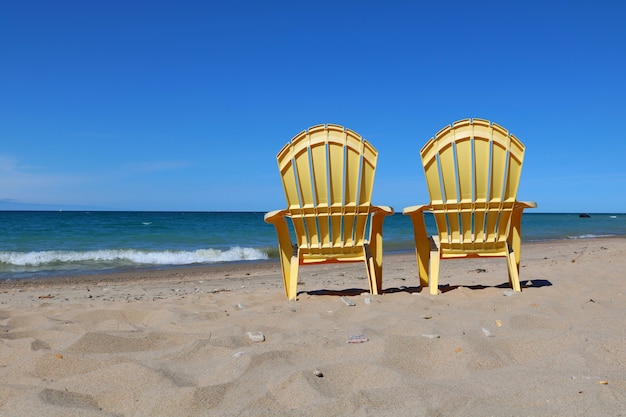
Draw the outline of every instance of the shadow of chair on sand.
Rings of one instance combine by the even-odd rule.
[[[335,296],[339,297],[344,296],[348,297],[355,296],[359,296],[363,294],[369,294],[368,289],[358,288],[348,288],[350,289],[337,290],[323,289],[298,292],[298,296],[305,294],[313,296]],[[438,286],[441,293],[446,293],[461,288],[466,288],[472,290],[480,290],[490,288],[510,289],[510,282],[506,282],[494,286],[478,285],[450,285],[446,284]],[[414,286],[408,287],[403,286],[383,289],[381,294],[390,294],[403,292],[411,294],[416,293],[423,293],[427,288],[424,289],[419,286]],[[535,279],[520,282],[522,289],[548,287],[553,285],[549,280],[541,279]]]
[[[461,287],[466,288],[472,290],[480,290],[488,288],[511,289],[510,282],[505,282],[496,286],[476,285],[439,285],[439,289],[441,293],[445,293],[456,289]],[[522,289],[537,288],[545,287],[554,285],[550,281],[542,279],[536,280],[529,280],[520,282],[520,286]]]

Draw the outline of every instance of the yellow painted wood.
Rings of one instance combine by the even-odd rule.
[[[510,284],[515,291],[521,291],[519,280],[519,268],[521,248],[521,218],[524,209],[537,207],[535,202],[518,202],[516,198],[523,162],[525,149],[523,144],[503,127],[487,120],[474,118],[460,120],[442,129],[422,147],[420,154],[430,197],[430,204],[404,208],[403,213],[410,216],[414,229],[418,272],[422,288],[428,287],[432,295],[437,294],[439,263],[441,259],[476,257],[504,257],[507,261]],[[424,223],[424,212],[433,212],[438,232],[436,239],[429,240]]]
[[[286,294],[291,301],[297,298],[298,266],[303,265],[333,262],[364,262],[369,280],[370,292],[377,295],[382,288],[382,229],[384,218],[393,213],[393,208],[385,206],[375,206],[371,202],[378,153],[375,148],[355,132],[338,125],[329,124],[314,126],[299,133],[277,154],[277,161],[287,202],[287,209],[265,214],[265,221],[275,226],[278,237],[279,249]],[[293,237],[290,232],[287,219],[293,224]]]

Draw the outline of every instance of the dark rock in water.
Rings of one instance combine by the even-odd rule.
[[[581,218],[590,218],[591,216],[587,213],[583,213],[578,216]]]

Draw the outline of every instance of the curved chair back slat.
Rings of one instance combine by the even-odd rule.
[[[291,219],[293,223],[298,247],[314,251],[326,252],[330,248],[348,248],[362,247],[366,238],[366,226],[371,207],[371,201],[377,158],[377,151],[373,146],[356,133],[337,125],[317,125],[296,135],[279,153],[277,157]]]
[[[427,142],[420,152],[442,249],[453,251],[466,251],[491,249],[502,250],[506,243],[511,214],[514,208],[524,155],[524,146],[517,138],[502,127],[483,119],[466,119],[454,123],[441,130]]]

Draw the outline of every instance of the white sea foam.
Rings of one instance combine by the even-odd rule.
[[[567,238],[572,239],[589,239],[607,237],[611,237],[615,235],[609,234],[583,234],[585,235],[574,236],[570,236]]]
[[[201,249],[193,251],[145,251],[130,249],[82,251],[57,251],[19,252],[0,252],[0,264],[11,266],[27,266],[31,267],[48,266],[53,266],[61,264],[120,264],[153,265],[186,265],[200,263],[209,263],[268,259],[267,254],[254,248],[238,247],[233,247],[228,250],[208,249]]]

